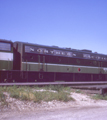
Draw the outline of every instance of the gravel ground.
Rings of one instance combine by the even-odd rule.
[[[94,100],[90,98],[91,97],[86,94],[72,92],[71,95],[75,100],[76,101],[63,102],[57,101],[43,102],[40,104],[26,101],[22,101],[12,98],[9,97],[7,93],[7,100],[9,103],[8,109],[6,106],[4,109],[0,109],[0,120],[66,120],[78,120],[76,119],[83,120],[90,120],[88,119],[95,120],[106,120],[107,114],[107,101],[103,100]]]
[[[12,112],[14,113],[8,112],[4,114],[6,115],[2,115],[2,118],[0,120],[106,120],[107,118],[107,107],[73,107],[75,108],[71,107],[73,108],[56,109],[52,109],[46,110],[44,109],[40,111],[39,109],[39,111],[27,112]]]

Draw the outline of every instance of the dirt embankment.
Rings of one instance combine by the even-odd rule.
[[[60,108],[75,107],[79,107],[77,106],[81,107],[96,106],[107,106],[107,101],[105,100],[95,100],[91,98],[89,94],[83,93],[70,92],[72,93],[70,94],[73,99],[74,97],[74,101],[64,102],[54,100],[52,101],[46,102],[42,101],[41,103],[35,103],[32,101],[23,101],[13,98],[10,97],[9,94],[5,93],[7,97],[6,100],[8,103],[8,107],[6,106],[0,108],[0,112],[7,111],[27,111],[31,110],[29,111],[33,110],[31,111],[42,109],[53,109]]]
[[[26,120],[31,120],[35,119],[42,120],[42,118],[46,118],[48,120],[49,116],[50,118],[50,119],[54,120],[53,118],[55,117],[55,119],[56,120],[57,117],[58,120],[62,119],[62,116],[67,118],[70,119],[74,117],[75,119],[73,120],[76,120],[80,118],[80,116],[82,120],[84,117],[84,120],[90,116],[92,116],[92,113],[94,113],[93,116],[94,114],[93,118],[96,118],[96,116],[100,115],[101,112],[103,108],[105,109],[107,105],[107,101],[105,100],[97,100],[91,99],[90,95],[85,93],[81,93],[71,92],[70,96],[71,95],[75,100],[75,101],[64,102],[56,101],[57,100],[47,102],[35,103],[32,101],[21,101],[17,99],[13,98],[10,97],[9,94],[5,93],[7,97],[6,100],[8,103],[8,107],[6,106],[0,108],[0,120],[9,120],[14,119],[21,120],[25,119]],[[99,109],[99,115],[96,111],[98,110],[98,108],[101,108],[101,110]],[[99,118],[105,113],[102,112],[101,116]],[[79,117],[79,118],[77,117],[78,115]],[[105,115],[106,117],[106,112]],[[58,112],[59,110],[59,114]],[[63,113],[64,111],[64,115]],[[72,115],[71,113],[72,111]],[[32,117],[31,115],[32,113]],[[60,117],[59,115],[60,113]]]

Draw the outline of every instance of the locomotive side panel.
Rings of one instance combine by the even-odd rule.
[[[50,47],[46,47],[33,44],[23,43],[17,43],[21,45],[19,46],[21,47],[18,52],[20,53],[20,59],[21,69],[19,70],[23,71],[28,72],[28,77],[33,79],[32,75],[33,77],[34,75],[34,80],[37,81],[41,81],[47,78],[46,75],[48,75],[48,77],[51,73],[53,77],[49,77],[52,78],[54,78],[55,81],[64,81],[62,80],[69,81],[87,81],[99,80],[99,78],[103,75],[100,75],[100,77],[97,78],[96,76],[102,72],[101,69],[99,62],[96,56],[91,53],[86,54],[85,52],[74,51],[70,50],[58,49]]]
[[[68,51],[63,51],[50,48],[41,47],[41,46],[32,45],[32,46],[27,44],[27,45],[24,46],[23,63],[22,61],[23,70],[26,71],[36,71],[53,72],[61,72],[74,73],[78,73],[78,69],[80,69],[79,73],[89,73],[98,74],[100,71],[99,65],[97,60],[93,60],[85,59],[83,57],[83,53]],[[56,55],[57,54],[59,55]]]

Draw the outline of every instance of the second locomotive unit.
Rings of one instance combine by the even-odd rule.
[[[60,48],[56,46],[47,46],[22,42],[16,42],[12,43],[11,41],[5,40],[0,40],[0,82],[52,82],[59,81],[72,82],[72,81],[76,82],[89,81],[107,81],[107,55],[106,55],[95,53],[89,50],[79,50],[67,48]]]

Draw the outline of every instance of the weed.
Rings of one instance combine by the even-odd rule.
[[[75,92],[77,93],[81,93],[81,91],[77,89]]]
[[[5,100],[5,96],[1,91],[0,93],[0,101],[4,101]]]
[[[70,100],[74,100],[70,97],[69,98],[70,94],[70,89],[69,87],[65,87],[60,85],[50,85],[52,86],[38,87],[27,87],[29,86],[25,87],[27,86],[22,87],[14,86],[10,87],[6,87],[0,88],[1,91],[5,91],[9,93],[10,94],[10,98],[11,97],[22,100],[29,100],[29,101],[33,100],[34,102],[49,101],[56,100],[61,101],[65,101],[65,102]],[[38,91],[36,90],[40,90],[43,89],[46,91]],[[57,92],[52,92],[52,90],[55,91]]]
[[[42,92],[36,92],[34,93],[35,97],[35,101],[34,99],[35,102],[48,101],[56,100],[61,101],[65,101],[66,102],[70,100],[74,100],[70,97],[69,98],[69,94],[62,91],[63,92],[53,92],[46,91]]]
[[[93,99],[100,100],[107,100],[107,95],[103,96],[104,95],[95,94],[97,95],[92,96]]]
[[[18,91],[17,93],[13,92],[11,92],[10,97],[16,98],[16,99],[20,98]]]
[[[3,93],[3,92],[0,91],[0,101],[1,105],[3,105],[4,107],[4,105],[8,106],[8,102],[6,101],[6,97]]]

